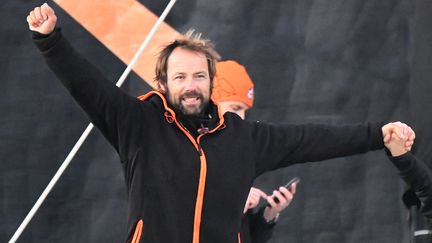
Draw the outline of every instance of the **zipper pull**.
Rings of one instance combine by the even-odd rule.
[[[204,125],[202,122],[201,125],[200,123],[201,127],[197,129],[198,134],[205,134],[209,133],[209,128],[204,126]]]

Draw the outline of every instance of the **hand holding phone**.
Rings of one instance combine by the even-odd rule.
[[[286,184],[283,186],[286,188],[291,192],[291,188],[293,184],[297,184],[301,181],[300,178],[296,177],[293,178]],[[274,196],[272,197],[275,202],[275,203],[279,203],[280,202],[278,198]],[[266,207],[270,207],[272,206],[268,203],[267,203]]]

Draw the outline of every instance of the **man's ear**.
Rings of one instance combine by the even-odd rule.
[[[167,90],[165,85],[163,84],[159,81],[157,84],[159,90],[164,91],[162,92],[166,93],[166,89]]]

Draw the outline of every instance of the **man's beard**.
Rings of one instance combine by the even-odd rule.
[[[180,112],[182,115],[189,116],[198,116],[202,115],[205,111],[209,103],[209,99],[205,100],[203,94],[196,91],[193,91],[187,92],[181,95],[174,100],[169,90],[166,91],[166,96],[171,108],[173,108],[176,113]],[[182,104],[182,100],[185,98],[189,98],[191,97],[198,97],[201,102],[198,106],[192,109],[188,109]]]

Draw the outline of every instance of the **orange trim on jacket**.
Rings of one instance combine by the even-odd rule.
[[[132,243],[138,243],[140,242],[141,234],[142,236],[143,224],[144,224],[142,219],[140,220],[139,220],[137,224],[134,232],[133,238],[131,242]]]

